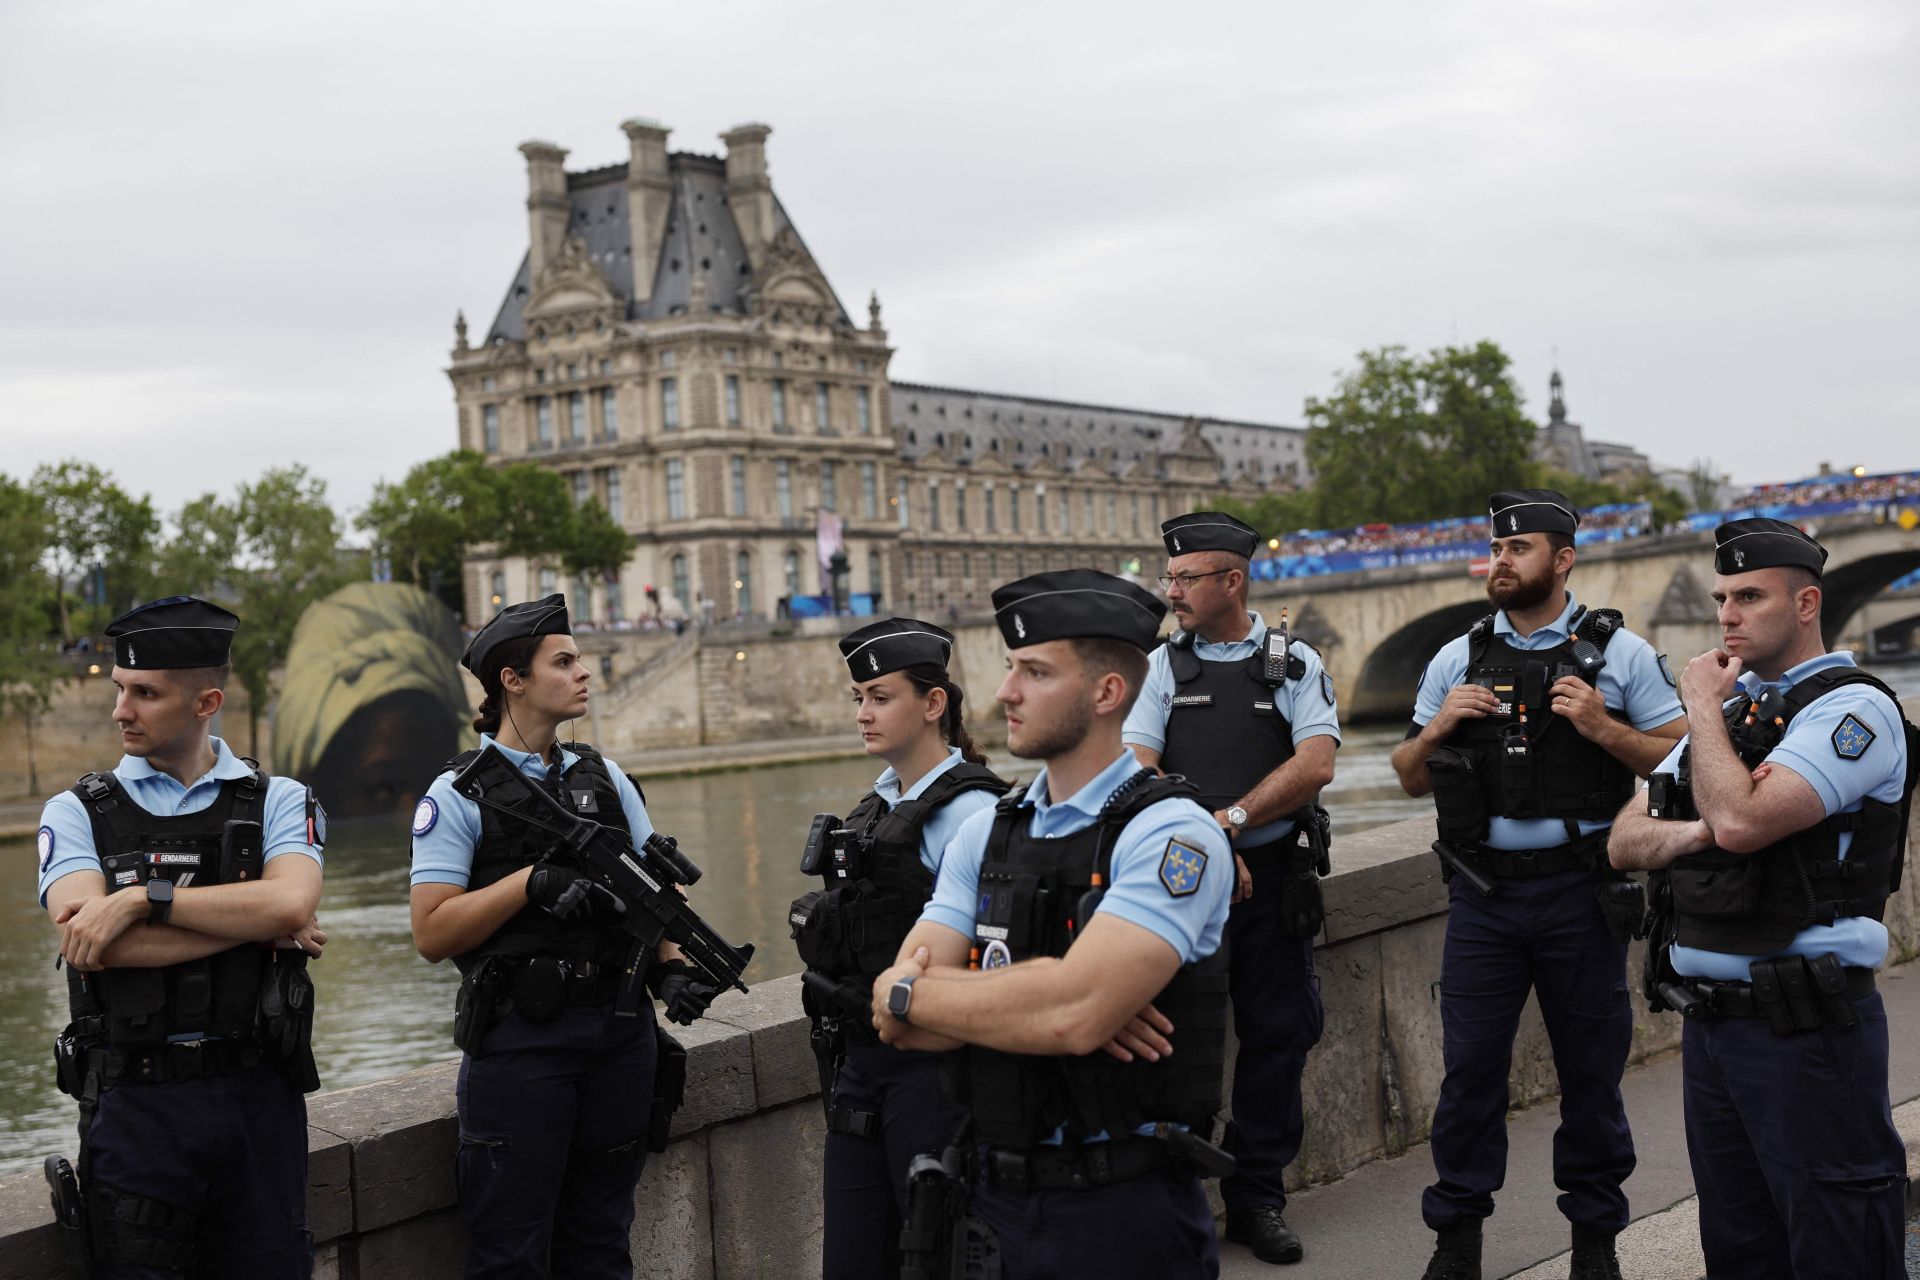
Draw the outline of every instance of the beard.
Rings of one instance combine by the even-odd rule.
[[[1530,579],[1517,574],[1511,579],[1503,580],[1490,577],[1486,589],[1489,600],[1499,608],[1509,612],[1530,610],[1547,602],[1553,590],[1554,582],[1553,575],[1549,572]]]
[[[1023,725],[1017,735],[1010,732],[1008,746],[1010,753],[1019,758],[1046,760],[1071,749],[1079,744],[1090,730],[1093,719],[1092,708],[1086,701],[1074,702],[1058,721],[1048,726],[1039,726],[1029,722]]]

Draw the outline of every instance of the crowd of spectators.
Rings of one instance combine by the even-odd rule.
[[[1730,509],[1744,510],[1781,505],[1794,506],[1833,503],[1874,503],[1920,495],[1920,472],[1901,473],[1855,477],[1851,475],[1823,477],[1815,480],[1756,486],[1733,501]]]
[[[1277,555],[1325,556],[1347,552],[1370,553],[1422,549],[1454,545],[1484,545],[1490,538],[1489,520],[1484,515],[1402,524],[1372,524],[1345,530],[1305,531],[1281,537]],[[1601,533],[1634,538],[1650,531],[1651,515],[1647,504],[1615,504],[1583,513],[1581,525],[1582,534]]]

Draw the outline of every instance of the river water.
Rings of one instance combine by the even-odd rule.
[[[332,939],[312,970],[318,991],[317,1055],[324,1089],[345,1088],[458,1056],[449,1039],[457,973],[450,962],[429,966],[412,948],[408,911],[408,840],[404,823],[335,822],[326,852],[326,887],[320,915]],[[786,929],[787,904],[811,886],[798,872],[800,845],[814,812],[844,813],[880,772],[877,761],[854,759],[651,780],[644,785],[650,814],[659,830],[672,834],[707,873],[691,895],[704,916],[728,941],[757,944],[748,982],[783,976],[800,968]],[[52,1085],[51,1044],[67,1020],[64,973],[53,969],[54,933],[36,899],[32,843],[0,840],[0,1176],[36,1167],[46,1152],[73,1150],[76,1110]],[[1431,813],[1430,802],[1404,796],[1388,761],[1405,728],[1374,726],[1347,730],[1334,782],[1323,798],[1340,834]],[[1920,694],[1920,667],[1886,673],[1902,695]],[[997,755],[991,763],[1010,779],[1031,776],[1032,765]]]

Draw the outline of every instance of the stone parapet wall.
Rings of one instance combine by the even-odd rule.
[[[688,1096],[666,1154],[650,1157],[639,1191],[633,1243],[637,1274],[701,1280],[818,1274],[820,1264],[822,1113],[796,976],[721,997],[700,1025],[675,1031],[689,1050]],[[1443,1072],[1437,995],[1447,893],[1430,852],[1431,821],[1412,820],[1336,839],[1334,875],[1326,882],[1327,930],[1315,954],[1327,1015],[1325,1032],[1305,1075],[1306,1143],[1288,1178],[1294,1186],[1329,1180],[1425,1140]],[[320,1280],[452,1280],[462,1273],[465,1244],[453,1185],[455,1064],[446,1064],[310,1100],[309,1221],[318,1247]],[[64,1276],[42,1179],[28,1175],[0,1181],[0,1280],[38,1280]],[[1530,999],[1517,1039],[1510,1085],[1516,1108],[1550,1099],[1557,1090],[1544,1026]],[[1636,1014],[1634,1061],[1678,1045],[1680,1020],[1646,1013],[1637,988],[1642,947],[1635,946],[1629,978]],[[1886,913],[1898,961],[1920,953],[1920,878],[1910,876]],[[1418,1212],[1408,1206],[1382,1206],[1382,1212]]]

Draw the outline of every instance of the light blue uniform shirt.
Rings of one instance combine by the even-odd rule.
[[[447,883],[465,888],[470,882],[474,851],[482,833],[481,806],[453,790],[451,770],[437,776],[416,808],[412,829],[411,884]],[[637,790],[612,760],[602,758],[620,798],[622,810],[636,847],[654,830]],[[478,749],[494,746],[522,773],[538,782],[547,779],[549,766],[539,755],[509,748],[483,733]],[[560,769],[563,773],[580,758],[562,747]]]
[[[1290,678],[1274,692],[1275,710],[1289,722],[1294,747],[1315,736],[1329,736],[1340,743],[1337,709],[1330,680],[1325,679],[1321,657],[1309,646],[1295,640],[1289,647],[1289,655],[1304,660],[1305,672],[1298,680]],[[1176,684],[1172,675],[1168,646],[1162,645],[1150,654],[1148,671],[1140,694],[1125,723],[1122,741],[1163,752]],[[1214,643],[1195,635],[1193,650],[1196,657],[1209,662],[1246,661],[1262,649],[1268,628],[1259,612],[1249,612],[1252,628],[1243,641]],[[1295,824],[1290,817],[1243,831],[1235,844],[1242,849],[1272,843],[1291,832]]]
[[[968,817],[983,809],[991,809],[997,803],[998,796],[985,788],[962,792],[929,815],[920,828],[920,856],[924,865],[937,876],[946,847]],[[923,776],[903,796],[900,791],[898,773],[889,766],[874,783],[873,789],[890,811],[903,801],[920,798],[934,781],[960,763],[963,757],[959,748],[950,747],[946,758]]]
[[[1596,685],[1608,709],[1624,712],[1631,727],[1644,733],[1684,715],[1673,681],[1668,679],[1659,656],[1643,638],[1624,628],[1615,631],[1604,651],[1606,662]],[[1464,681],[1468,663],[1469,637],[1462,635],[1441,648],[1421,676],[1412,720],[1422,728],[1436,717],[1449,691]],[[1565,823],[1553,818],[1518,820],[1492,816],[1485,844],[1491,848],[1518,850],[1548,848],[1567,843]],[[1493,632],[1518,650],[1535,651],[1553,648],[1569,639],[1572,618],[1579,606],[1569,591],[1564,609],[1556,619],[1527,636],[1518,635],[1505,610],[1496,611]],[[1583,835],[1608,828],[1611,821],[1579,821]]]
[[[1849,685],[1819,698],[1789,721],[1783,740],[1765,757],[1766,762],[1792,770],[1815,789],[1828,815],[1857,811],[1865,797],[1898,805],[1904,784],[1906,765],[1904,729],[1892,701],[1868,685]],[[1816,956],[1831,952],[1846,966],[1878,967],[1888,952],[1888,931],[1881,922],[1865,917],[1843,917],[1831,925],[1814,925],[1802,931],[1779,955]],[[1738,956],[1674,944],[1670,951],[1675,970],[1686,976],[1729,981],[1749,981],[1751,962],[1766,957]],[[1783,691],[1818,671],[1856,666],[1850,653],[1834,651],[1790,668],[1776,684]],[[1858,743],[1856,731],[1841,739],[1841,724],[1850,717],[1873,734],[1871,742],[1851,758],[1841,755],[1841,743]],[[1745,672],[1738,683],[1751,698],[1758,698],[1766,685],[1754,672]],[[1654,772],[1673,772],[1686,739],[1682,740]],[[1854,836],[1850,831],[1839,835],[1839,859],[1846,859]]]
[[[187,787],[139,757],[124,756],[113,772],[136,805],[157,817],[181,816],[205,810],[217,799],[223,782],[248,776],[251,770],[217,735],[209,740],[217,758],[212,769]],[[39,859],[38,893],[44,907],[48,886],[69,873],[87,870],[104,873],[103,863],[95,848],[90,818],[83,802],[69,790],[53,796],[43,808],[37,839]],[[307,819],[308,788],[294,779],[270,776],[262,814],[264,862],[287,853],[301,853],[321,864],[324,834],[319,828],[310,832]]]
[[[1154,933],[1176,950],[1183,965],[1213,955],[1221,945],[1235,873],[1225,834],[1209,813],[1191,799],[1179,797],[1155,802],[1132,818],[1113,847],[1110,882],[1094,914],[1111,914]],[[920,916],[974,939],[979,895],[979,875],[995,815],[989,810],[968,817],[946,850],[933,896]],[[1125,751],[1071,797],[1054,803],[1048,795],[1048,772],[1043,768],[1026,791],[1020,806],[1032,810],[1028,833],[1037,838],[1061,838],[1090,827],[1111,795],[1141,768],[1130,751]],[[1197,887],[1175,897],[1161,877],[1162,860],[1171,855],[1176,836],[1184,847],[1199,846],[1206,855]],[[1046,1141],[1057,1145],[1062,1139],[1058,1131]],[[1089,1142],[1105,1138],[1105,1133],[1089,1136]]]
[[[1095,914],[1111,914],[1150,931],[1167,942],[1185,964],[1212,955],[1220,946],[1235,874],[1224,831],[1195,801],[1178,796],[1148,806],[1128,823],[1112,851],[1110,882]],[[967,817],[945,852],[934,893],[920,918],[949,927],[971,940],[975,936],[979,875],[994,817],[985,810]],[[1125,751],[1070,798],[1055,802],[1047,795],[1048,774],[1044,767],[1027,790],[1021,806],[1032,811],[1028,832],[1039,839],[1065,837],[1092,825],[1110,795],[1141,768],[1130,751]],[[1161,865],[1176,836],[1184,845],[1201,847],[1206,856],[1197,888],[1176,897],[1161,880]]]

